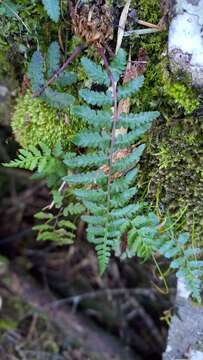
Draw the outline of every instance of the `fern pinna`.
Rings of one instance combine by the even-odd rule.
[[[85,206],[87,213],[81,217],[88,224],[87,233],[88,240],[95,244],[99,262],[100,272],[103,273],[109,260],[112,250],[116,249],[119,245],[123,230],[144,204],[131,202],[138,189],[134,185],[136,176],[138,171],[137,164],[145,148],[144,144],[140,144],[135,147],[131,146],[150,128],[151,122],[160,114],[156,112],[151,112],[127,115],[118,113],[118,101],[127,98],[139,90],[143,83],[143,76],[140,76],[124,85],[117,85],[126,65],[126,55],[122,49],[108,67],[106,62],[107,71],[103,70],[101,66],[94,63],[86,58],[82,58],[82,64],[86,72],[93,82],[100,85],[113,86],[102,93],[88,89],[80,89],[80,96],[88,105],[74,106],[72,110],[76,115],[86,121],[89,126],[88,130],[81,131],[74,137],[74,143],[77,147],[87,149],[83,155],[72,155],[65,163],[73,172],[63,178],[67,184],[77,186],[73,193]],[[127,133],[116,135],[117,131],[122,127],[128,129]],[[98,106],[94,110],[92,106]]]

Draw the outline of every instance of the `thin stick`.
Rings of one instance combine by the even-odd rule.
[[[150,23],[142,20],[137,20],[137,23],[144,26],[151,28],[153,28],[159,30],[160,30],[160,26],[155,24]]]
[[[85,47],[85,46],[86,45],[82,44],[78,46],[68,58],[63,64],[60,68],[57,69],[53,75],[42,88],[33,94],[33,97],[36,97],[41,95],[48,87],[52,82],[54,82],[65,69],[72,61]]]
[[[161,31],[160,29],[150,28],[146,29],[143,29],[131,30],[124,33],[124,37],[125,37],[133,35],[148,35],[146,34],[156,33]]]
[[[116,135],[116,123],[118,119],[119,115],[118,112],[118,108],[117,89],[116,83],[114,80],[113,75],[111,71],[103,48],[99,48],[98,51],[104,62],[104,66],[106,67],[107,73],[112,85],[112,93],[114,105],[113,117],[112,121],[113,121],[112,127],[112,131],[111,144],[109,156],[109,168],[108,187],[108,197],[110,196],[109,187],[110,189],[111,177],[111,170],[113,162],[113,148],[115,143]],[[108,200],[109,201],[110,201],[109,197]]]
[[[52,302],[45,305],[46,307],[50,307],[57,308],[55,307],[61,306],[65,304],[72,303],[76,304],[82,301],[89,299],[93,299],[104,296],[110,297],[115,296],[120,296],[128,294],[128,295],[131,294],[139,296],[147,296],[154,300],[155,300],[155,291],[152,287],[151,289],[145,288],[115,288],[111,289],[109,288],[107,289],[103,289],[89,292],[73,296],[58,300]]]

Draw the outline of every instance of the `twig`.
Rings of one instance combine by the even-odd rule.
[[[85,47],[85,46],[86,45],[82,44],[78,46],[68,58],[63,64],[60,68],[57,69],[53,75],[42,88],[33,94],[33,97],[35,97],[39,96],[47,89],[50,84],[56,80],[65,69],[73,60]]]
[[[140,29],[128,31],[124,33],[124,37],[130,36],[133,35],[145,35],[153,33],[159,32],[162,30],[154,28],[150,28],[148,29]]]
[[[78,304],[82,301],[89,299],[94,299],[102,296],[106,296],[109,297],[130,294],[150,297],[151,299],[155,299],[154,289],[138,288],[119,288],[115,289],[105,289],[94,291],[89,292],[79,295],[77,295],[58,300],[55,301],[45,305],[47,306],[45,307],[57,308],[55,307],[61,306],[68,303]]]
[[[50,210],[54,207],[55,203],[54,199],[49,205],[45,206],[42,210],[44,211],[48,209],[49,210]],[[61,192],[63,191],[65,186],[66,186],[66,182],[64,180],[58,190],[59,193],[63,193]]]
[[[151,28],[153,28],[159,30],[160,30],[160,26],[155,24],[150,23],[142,20],[137,20],[137,23],[144,26]]]

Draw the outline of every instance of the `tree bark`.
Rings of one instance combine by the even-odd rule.
[[[191,77],[192,83],[195,87],[199,87],[203,86],[203,11],[203,0],[170,0],[172,11],[172,18],[169,29],[168,52],[172,71],[177,72],[178,69],[182,71]]]

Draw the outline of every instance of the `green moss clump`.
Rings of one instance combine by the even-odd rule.
[[[163,91],[161,77],[161,70],[159,66],[163,59],[163,55],[162,54],[167,45],[167,32],[159,32],[150,34],[137,37],[133,42],[133,49],[136,49],[137,52],[140,48],[144,48],[146,50],[148,59],[147,67],[144,75],[145,77],[145,81],[141,91],[132,99],[132,110],[139,111],[147,111],[157,109],[161,110],[161,108],[163,101]],[[136,0],[135,4],[138,19],[155,24],[158,24],[161,18],[162,14],[161,15],[160,0],[153,0],[149,2],[148,0],[140,0],[137,2]],[[136,59],[137,53],[132,56]],[[141,26],[136,26],[141,28]]]
[[[137,1],[139,2],[135,1],[135,5],[137,6],[138,16],[139,14],[139,19],[141,19],[155,24],[159,22],[160,18],[160,0],[150,0],[150,2],[147,0],[141,0]]]
[[[188,77],[184,77],[186,78],[181,80],[182,74],[178,74],[178,73],[172,76],[170,74],[168,70],[167,69],[167,64],[164,64],[164,60],[161,66],[161,79],[163,86],[163,95],[167,97],[168,103],[172,105],[170,106],[177,105],[175,106],[181,109],[182,108],[183,109],[185,114],[187,114],[191,113],[199,107],[200,103],[197,95],[198,95],[196,91],[190,87],[189,86],[189,85],[191,81]],[[173,80],[176,78],[180,78],[179,82],[176,81],[178,80]]]
[[[145,81],[141,91],[136,95],[132,102],[132,105],[136,111],[158,110],[167,118],[191,113],[199,107],[198,92],[190,88],[190,79],[186,78],[184,74],[177,74],[173,75],[170,71],[168,60],[164,53],[167,47],[167,32],[158,32],[136,38],[136,42],[137,50],[141,47],[146,50],[148,57],[148,62],[145,74]],[[163,15],[161,9],[159,0],[140,0],[135,3],[138,19],[140,19],[154,24],[158,24]],[[134,43],[132,48],[135,48]]]
[[[171,121],[166,124],[161,121],[155,124],[149,138],[149,144],[144,157],[142,165],[142,184],[147,183],[147,197],[165,213],[169,212],[174,222],[179,218],[177,224],[180,230],[189,230],[197,240],[201,240],[203,236],[203,206],[202,202],[203,184],[202,172],[203,170],[203,156],[202,145],[203,127],[202,118],[193,118],[187,117],[187,118]],[[142,185],[144,190],[146,185]]]
[[[164,83],[164,92],[165,94],[173,99],[175,103],[184,109],[185,114],[191,113],[198,108],[199,104],[200,104],[198,99],[196,98],[195,94],[191,88],[187,88],[184,84],[178,83],[166,83],[168,82]]]
[[[70,147],[70,143],[72,138],[84,125],[81,121],[70,113],[57,111],[42,101],[38,98],[33,98],[29,90],[25,95],[19,98],[11,121],[11,125],[16,139],[20,144],[21,146],[26,148],[29,144],[35,146],[41,142],[45,143],[51,148],[59,142],[65,149]]]

